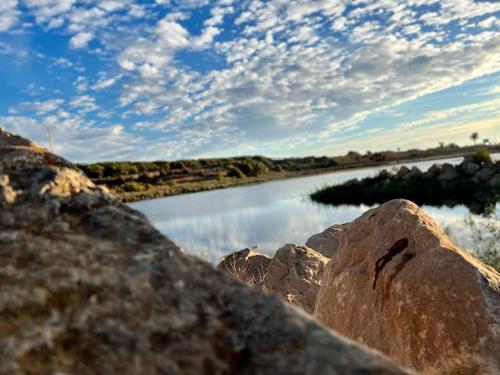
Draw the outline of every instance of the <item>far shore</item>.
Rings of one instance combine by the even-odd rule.
[[[131,203],[141,201],[156,199],[172,196],[215,190],[225,189],[234,187],[257,184],[273,181],[311,176],[345,171],[350,170],[359,170],[372,168],[382,166],[389,166],[402,164],[462,157],[472,154],[472,152],[465,153],[462,152],[449,154],[415,158],[410,158],[385,162],[376,162],[366,165],[336,167],[306,170],[294,172],[270,172],[262,176],[228,179],[218,182],[213,181],[190,183],[183,184],[175,187],[169,186],[155,186],[147,191],[115,193],[113,195],[124,202]]]

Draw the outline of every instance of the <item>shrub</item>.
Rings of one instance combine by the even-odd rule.
[[[228,165],[227,168],[227,175],[228,177],[232,177],[243,178],[247,176],[237,167],[233,165]]]
[[[150,185],[146,185],[136,181],[130,181],[132,182],[128,182],[122,185],[122,189],[127,192],[142,192],[149,189]]]
[[[481,164],[490,163],[492,162],[491,156],[488,150],[483,148],[474,153],[473,158],[475,163]]]
[[[105,168],[103,165],[99,164],[91,164],[87,165],[81,165],[79,166],[83,171],[89,178],[101,178],[104,176]]]
[[[237,166],[246,176],[252,176],[252,177],[268,173],[269,169],[263,162],[259,161],[249,158],[248,158],[243,161],[238,163]]]

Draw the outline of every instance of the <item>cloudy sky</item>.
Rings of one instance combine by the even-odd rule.
[[[55,151],[74,161],[163,159],[260,154],[275,157],[309,155],[336,155],[351,150],[361,151],[435,146],[440,142],[466,144],[472,131],[478,131],[482,139],[500,142],[500,2],[473,0],[267,0],[0,0],[0,124],[5,128],[33,138],[46,147],[48,142],[47,129],[52,130]]]

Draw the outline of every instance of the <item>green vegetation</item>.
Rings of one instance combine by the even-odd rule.
[[[492,214],[486,221],[479,222],[470,215],[465,219],[465,223],[472,233],[473,252],[482,262],[494,268],[500,273],[500,219],[496,214]]]
[[[490,153],[487,149],[483,148],[481,148],[473,154],[473,161],[478,164],[481,165],[485,164],[492,163],[492,161]]]
[[[410,160],[441,157],[449,155],[460,155],[478,152],[478,158],[484,158],[475,147],[459,147],[453,144],[446,145],[442,144],[438,147],[425,150],[392,151],[359,153],[353,150],[342,156],[328,157],[324,156],[318,157],[311,156],[299,158],[275,159],[259,156],[189,160],[142,162],[104,162],[92,164],[83,164],[79,166],[95,183],[105,185],[113,192],[124,200],[129,201],[176,194],[221,188],[238,185],[296,176],[314,174],[352,168],[367,167]],[[500,145],[487,145],[485,150],[500,151]]]

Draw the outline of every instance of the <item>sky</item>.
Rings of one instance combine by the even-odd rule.
[[[500,2],[472,0],[267,0],[0,0],[0,125],[48,147],[50,130],[54,151],[75,162],[89,162],[109,160],[152,160],[249,155],[276,157],[343,154],[350,150],[359,151],[435,147],[440,143],[469,144],[471,132],[479,132],[480,141],[500,142]]]

